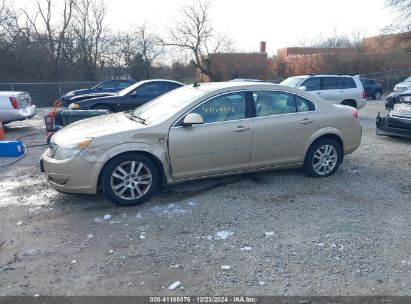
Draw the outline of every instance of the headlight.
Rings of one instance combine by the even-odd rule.
[[[80,105],[75,103],[71,103],[68,108],[71,109],[76,109],[80,108]]]
[[[54,152],[52,156],[52,158],[59,160],[63,160],[71,158],[75,156],[83,150],[90,144],[93,139],[94,138],[80,138],[82,139],[78,139],[72,140],[61,145],[59,145],[54,148]]]

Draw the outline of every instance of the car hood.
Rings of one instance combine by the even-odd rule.
[[[86,99],[96,98],[99,97],[112,96],[116,96],[117,94],[118,93],[104,92],[99,92],[97,93],[90,93],[78,95],[72,98],[71,97],[71,102],[74,102]]]
[[[407,87],[407,88],[411,87],[411,82],[402,82],[397,84],[394,86],[399,87],[404,87],[402,88]]]
[[[107,135],[116,134],[133,130],[146,128],[146,126],[140,123],[127,118],[124,112],[103,115],[82,120],[73,123],[63,128],[53,135],[52,140],[58,145],[73,140],[83,138],[95,138],[102,137]]]

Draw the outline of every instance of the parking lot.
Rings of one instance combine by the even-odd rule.
[[[224,295],[231,294],[260,295],[411,295],[411,141],[397,138],[379,137],[375,135],[375,118],[378,112],[386,113],[382,101],[370,101],[360,112],[363,135],[361,147],[347,158],[335,175],[321,179],[308,178],[299,170],[282,170],[199,181],[174,186],[141,206],[126,208],[117,207],[102,196],[60,194],[48,186],[39,168],[39,157],[46,147],[37,145],[45,143],[43,116],[47,111],[42,108],[33,120],[11,123],[5,129],[8,139],[21,138],[26,144],[35,146],[30,148],[26,157],[12,166],[4,166],[14,159],[0,159],[0,295],[189,295],[200,294]],[[173,291],[167,288],[177,281],[181,283]]]

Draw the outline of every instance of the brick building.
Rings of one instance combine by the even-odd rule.
[[[260,44],[260,52],[242,53],[218,53],[211,55],[211,71],[221,79],[218,79],[224,81],[238,78],[245,78],[266,79],[269,64],[268,55],[266,51],[266,44],[263,40]],[[197,75],[197,80],[201,82],[209,82],[209,77],[199,72]]]

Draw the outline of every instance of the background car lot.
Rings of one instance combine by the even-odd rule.
[[[369,101],[360,114],[364,134],[361,147],[346,158],[339,171],[333,176],[323,179],[308,178],[299,170],[271,172],[201,181],[171,187],[167,193],[154,197],[150,203],[137,207],[119,209],[101,196],[73,195],[62,195],[49,188],[38,167],[38,160],[43,148],[31,148],[28,156],[12,167],[0,169],[0,220],[2,224],[0,236],[0,295],[26,294],[57,295],[73,295],[234,294],[343,295],[411,295],[411,222],[410,141],[375,136],[375,117],[378,110],[385,114],[383,102]],[[32,133],[34,128],[40,131],[43,126],[41,111],[33,120],[11,123],[5,132],[10,139]],[[31,143],[44,142],[46,137],[41,134],[27,137]],[[180,281],[184,289],[166,290],[174,281]],[[220,266],[231,266],[230,270],[223,270]],[[0,166],[11,160],[1,159]]]

